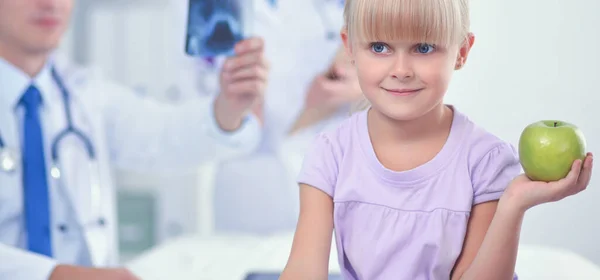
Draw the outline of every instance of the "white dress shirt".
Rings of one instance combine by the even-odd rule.
[[[96,152],[102,194],[101,212],[105,215],[106,225],[100,230],[87,228],[78,230],[78,218],[88,215],[91,171],[87,168],[89,160],[80,140],[72,136],[65,138],[60,145],[60,158],[65,186],[49,178],[49,193],[51,208],[51,229],[54,255],[52,259],[30,253],[24,250],[26,243],[26,234],[23,221],[23,199],[20,160],[16,173],[0,172],[0,261],[0,280],[21,279],[41,280],[47,278],[57,263],[104,266],[117,264],[118,260],[114,185],[111,170],[115,167],[133,170],[142,170],[180,168],[194,168],[205,161],[221,160],[245,154],[255,149],[260,139],[260,125],[253,116],[249,116],[239,130],[230,133],[221,131],[214,118],[211,99],[197,99],[178,106],[161,104],[150,99],[143,99],[126,89],[85,71],[58,63],[50,63],[33,79],[6,61],[0,58],[0,134],[7,148],[20,155],[22,139],[22,109],[17,106],[18,100],[32,83],[40,90],[43,104],[40,110],[48,170],[50,165],[50,147],[57,135],[67,127],[62,95],[50,72],[50,65],[56,65],[71,98],[71,110],[74,126],[90,138]]]

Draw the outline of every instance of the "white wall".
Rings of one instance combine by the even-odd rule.
[[[476,42],[466,68],[457,73],[448,100],[489,130],[516,144],[521,130],[529,123],[545,118],[562,119],[579,125],[587,137],[589,149],[600,154],[600,128],[595,121],[600,118],[597,82],[600,76],[600,32],[594,31],[600,24],[597,14],[600,9],[600,0],[479,0],[472,2],[472,28],[476,35]],[[157,88],[163,87],[169,78],[167,71],[169,57],[183,50],[168,46],[176,36],[166,36],[167,40],[159,40],[169,28],[171,12],[159,4],[142,6],[126,11],[99,9],[89,17],[93,22],[93,40],[90,59],[94,63],[113,72],[116,79],[131,85],[141,82],[154,83]],[[600,193],[600,174],[596,173],[589,189],[579,195],[554,204],[537,207],[528,213],[522,232],[522,242],[552,245],[571,249],[600,264]]]
[[[473,30],[477,38],[466,68],[457,74],[448,100],[455,103],[473,119],[490,130],[516,145],[521,131],[527,124],[542,119],[562,119],[580,126],[587,138],[589,150],[600,154],[600,127],[596,121],[600,118],[598,80],[600,76],[600,33],[596,29],[600,24],[597,14],[600,9],[600,1],[594,0],[545,1],[537,0],[487,0],[483,1],[472,1]],[[522,231],[522,242],[553,245],[572,249],[600,264],[600,174],[597,165],[592,182],[588,190],[576,196],[557,203],[541,206],[528,212]]]

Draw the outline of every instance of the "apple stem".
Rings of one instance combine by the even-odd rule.
[[[557,122],[554,122],[554,127],[557,127]]]

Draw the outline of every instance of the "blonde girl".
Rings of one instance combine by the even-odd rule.
[[[299,219],[289,260],[281,279],[327,280],[329,252],[334,231],[339,263],[344,279],[384,280],[481,279],[513,280],[521,225],[525,212],[536,205],[561,199],[584,190],[590,181],[592,166],[591,152],[582,160],[575,160],[567,177],[557,182],[535,182],[522,175],[517,152],[511,145],[486,131],[472,122],[454,106],[443,103],[443,99],[454,71],[464,66],[475,38],[469,29],[469,0],[347,0],[345,10],[345,26],[341,33],[347,52],[353,61],[363,93],[371,106],[354,114],[335,130],[318,136],[306,157],[299,178],[301,203]]]

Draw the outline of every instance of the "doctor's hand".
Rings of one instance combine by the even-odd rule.
[[[234,130],[240,127],[243,118],[252,110],[256,108],[262,103],[264,92],[266,87],[269,68],[268,64],[264,57],[264,41],[260,38],[252,38],[240,42],[235,47],[236,55],[227,59],[224,64],[220,76],[220,87],[221,91],[215,102],[215,116],[219,125],[223,130],[230,131]]]
[[[345,52],[341,47],[327,71],[316,76],[310,85],[305,98],[305,102],[303,110],[296,120],[288,134],[292,135],[302,130],[333,116],[342,106],[347,105],[362,98],[362,91],[359,84],[356,71]]]
[[[342,49],[337,54],[330,68],[324,73],[315,77],[308,90],[305,102],[305,108],[310,109],[315,108],[329,111],[338,109],[342,106],[358,100],[362,95],[362,91],[359,84],[357,74],[355,69]]]
[[[81,267],[66,265],[58,265],[54,270],[50,276],[49,280],[142,280],[137,277],[127,270],[122,268],[116,269],[109,269],[93,268]]]

